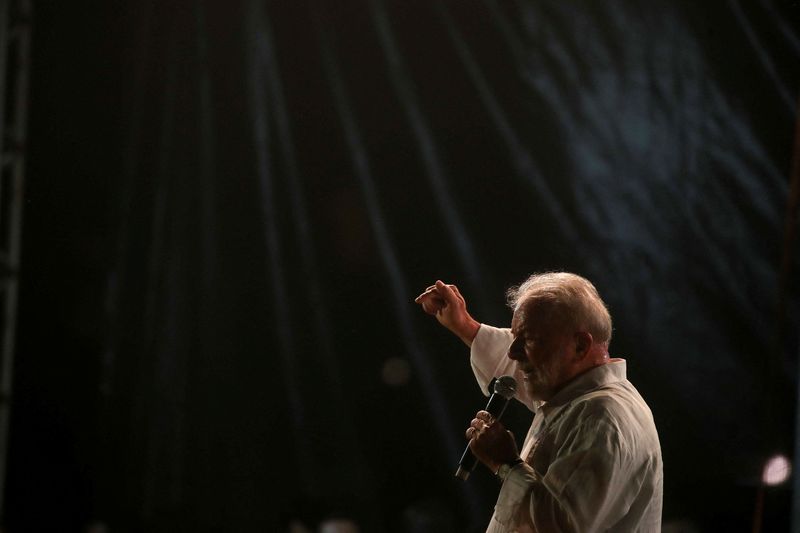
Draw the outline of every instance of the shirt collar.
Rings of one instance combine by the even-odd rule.
[[[591,391],[609,384],[626,380],[626,360],[615,358],[606,363],[593,368],[577,376],[570,381],[554,396],[540,406],[546,418],[549,418],[574,399]]]

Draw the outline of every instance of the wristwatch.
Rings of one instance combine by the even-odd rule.
[[[506,478],[514,467],[524,462],[521,458],[518,458],[513,461],[509,463],[505,463],[501,465],[495,473],[495,474],[501,481],[505,481]]]

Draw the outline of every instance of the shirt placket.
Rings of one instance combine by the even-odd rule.
[[[541,417],[541,423],[534,419],[534,423],[530,427],[526,440],[526,443],[523,449],[521,456],[527,464],[532,465],[532,459],[537,447],[541,440],[547,423],[544,412],[540,412],[536,417]]]

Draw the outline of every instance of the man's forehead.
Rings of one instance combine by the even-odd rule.
[[[512,317],[512,329],[519,329],[527,325],[532,317],[536,315],[536,302],[529,298],[527,298],[519,303]]]
[[[524,316],[520,309],[517,309],[514,313],[512,317],[511,326],[512,331],[518,331],[522,326],[524,320]]]
[[[528,296],[520,300],[516,307],[514,314],[515,316],[520,315],[524,317],[535,314],[543,309],[543,302],[532,296]]]
[[[519,303],[512,317],[512,330],[517,330],[534,328],[537,326],[546,326],[551,327],[560,321],[558,319],[550,302],[537,299],[533,297],[529,297]]]

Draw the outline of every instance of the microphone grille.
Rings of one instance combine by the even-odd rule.
[[[494,386],[494,393],[500,395],[506,399],[510,399],[516,392],[517,388],[517,383],[514,377],[508,375],[497,377]]]

